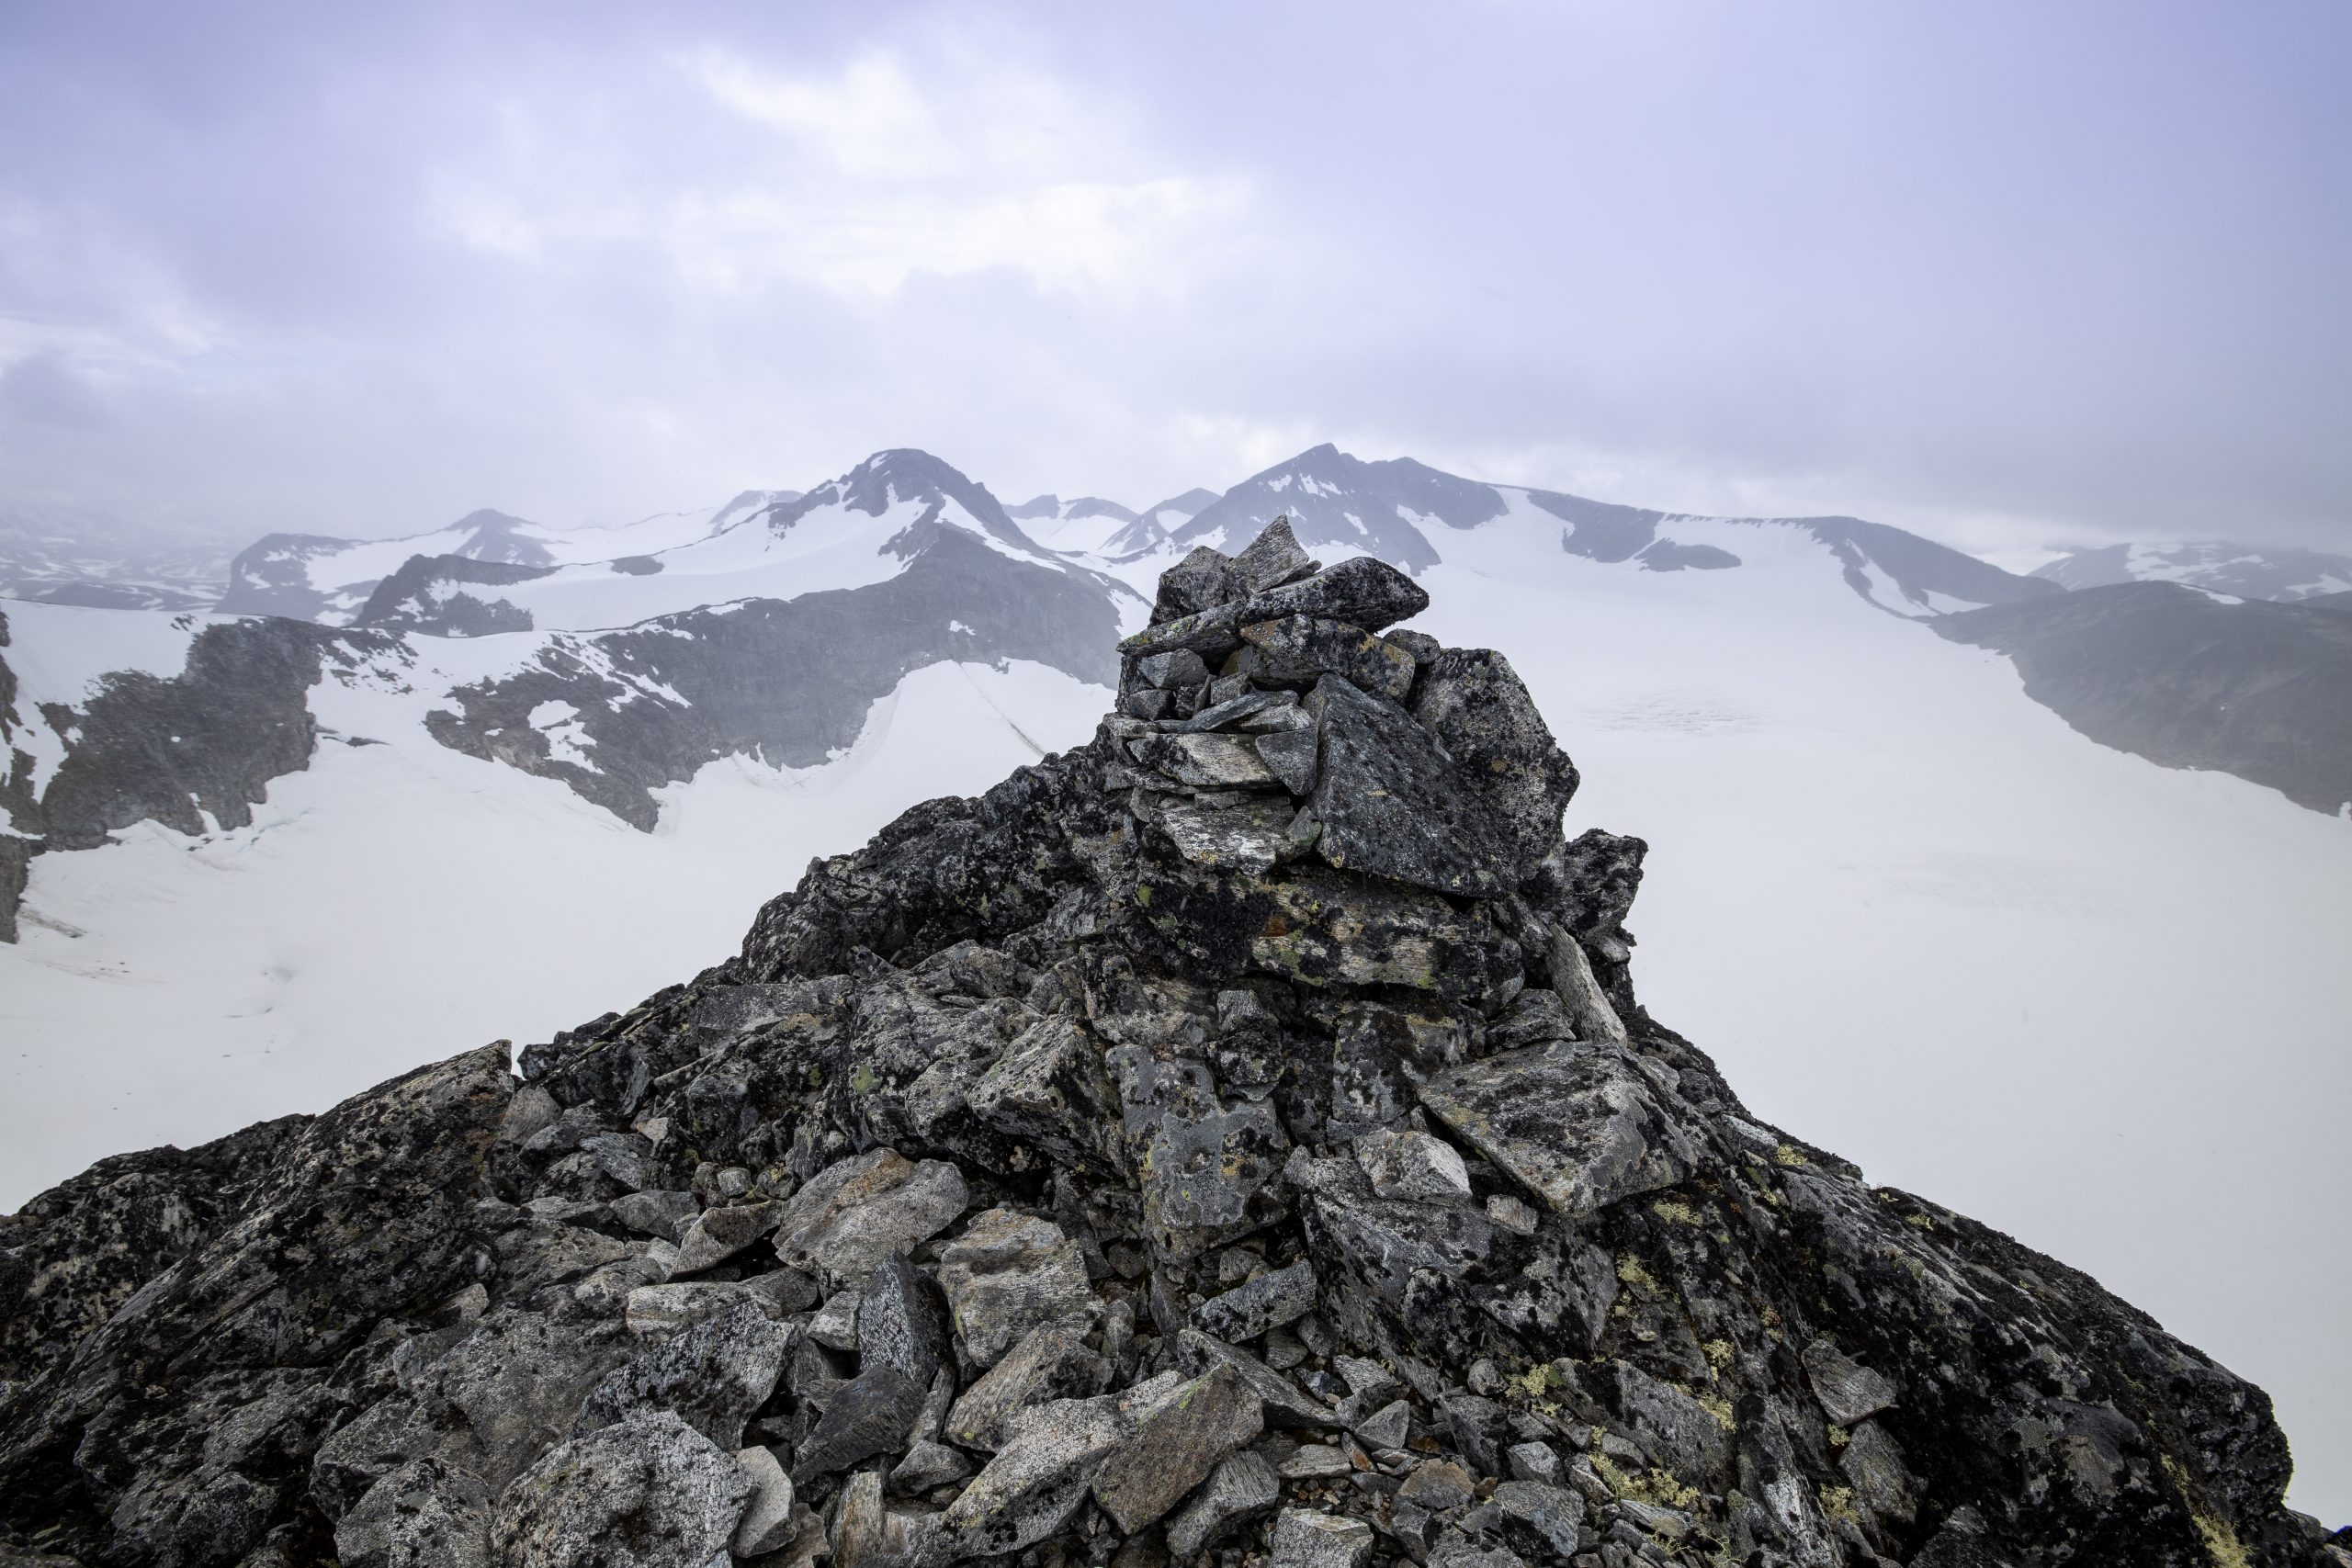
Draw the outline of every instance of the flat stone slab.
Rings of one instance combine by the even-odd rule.
[[[1580,1219],[1626,1197],[1686,1181],[1701,1167],[1702,1146],[1668,1111],[1623,1045],[1553,1042],[1459,1066],[1433,1077],[1419,1089],[1422,1104],[1560,1214]]]

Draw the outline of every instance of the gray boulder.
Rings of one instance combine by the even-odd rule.
[[[1092,1313],[1082,1313],[1034,1327],[955,1401],[945,1418],[944,1432],[953,1442],[970,1448],[991,1451],[1004,1446],[1015,1417],[1031,1407],[1063,1399],[1090,1397],[1103,1393],[1114,1372],[1108,1360],[1086,1343],[1093,1323]]]
[[[737,1298],[717,1314],[609,1373],[588,1396],[581,1412],[580,1430],[588,1431],[626,1419],[633,1411],[670,1411],[729,1453],[741,1447],[744,1425],[774,1392],[791,1346],[790,1331],[774,1323],[747,1298]]]
[[[1557,745],[1521,680],[1502,654],[1485,649],[1447,649],[1431,661],[1415,694],[1412,713],[1453,761],[1466,815],[1477,822],[1502,879],[1514,885],[1525,879],[1561,841],[1561,819],[1579,783],[1577,769]]]
[[[1000,1207],[978,1214],[959,1235],[941,1248],[938,1280],[949,1305],[960,1355],[967,1365],[978,1370],[994,1366],[1031,1328],[1091,1308],[1094,1303],[1080,1247],[1049,1221]]]
[[[1366,694],[1399,705],[1413,690],[1417,666],[1410,651],[1354,625],[1301,615],[1240,626],[1238,634],[1256,657],[1244,653],[1252,679],[1266,684],[1307,689],[1327,673],[1342,677]]]
[[[955,1164],[937,1160],[910,1162],[892,1149],[881,1148],[835,1163],[807,1182],[783,1208],[775,1230],[777,1254],[787,1266],[812,1269],[836,1284],[860,1282],[887,1258],[910,1249],[946,1227],[970,1201],[964,1178]]]
[[[619,1423],[554,1447],[510,1485],[498,1502],[491,1534],[496,1561],[515,1568],[703,1568],[726,1554],[754,1488],[733,1457],[670,1412],[639,1410]]]
[[[433,1457],[414,1459],[382,1477],[334,1527],[336,1559],[345,1568],[486,1568],[490,1561],[491,1494],[478,1476]]]
[[[1503,1054],[1439,1073],[1419,1089],[1427,1109],[1566,1219],[1584,1219],[1618,1200],[1687,1180],[1702,1166],[1703,1135],[1684,1124],[1685,1111],[1671,1110],[1624,1047],[1611,1043],[1555,1043]]]
[[[1374,1548],[1374,1533],[1370,1525],[1345,1516],[1294,1508],[1283,1510],[1272,1531],[1272,1568],[1365,1568]]]
[[[1259,1453],[1246,1450],[1225,1458],[1169,1520],[1166,1536],[1170,1555],[1176,1562],[1189,1562],[1241,1526],[1271,1514],[1279,1504],[1282,1482],[1268,1461]]]
[[[1316,852],[1335,868],[1380,876],[1445,895],[1498,897],[1509,889],[1489,863],[1491,857],[1475,821],[1467,817],[1460,773],[1431,735],[1400,706],[1371,697],[1342,677],[1325,676],[1306,699],[1318,722],[1320,766],[1311,805],[1322,828]]]
[[[1131,1535],[1158,1519],[1207,1477],[1219,1462],[1259,1435],[1263,1426],[1261,1399],[1235,1367],[1220,1366],[1189,1382],[1140,1418],[1133,1432],[1099,1471],[1092,1483],[1095,1499],[1124,1534]]]

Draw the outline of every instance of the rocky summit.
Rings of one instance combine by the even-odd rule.
[[[1751,1117],[1706,1056],[1641,1008],[1626,927],[1645,845],[1560,825],[1578,780],[1505,658],[1400,629],[1428,601],[1411,579],[1369,557],[1320,567],[1278,523],[1235,558],[1200,547],[1163,577],[1149,626],[1125,642],[1117,708],[1088,745],[1022,770],[980,798],[930,801],[763,908],[737,956],[636,1007],[511,1055],[504,1041],[415,1071],[323,1113],[103,1162],[0,1222],[0,1562],[377,1568],[950,1564],[1512,1568],[1512,1564],[2347,1565],[2347,1540],[2282,1506],[2290,1460],[2267,1398],[2078,1273]]]

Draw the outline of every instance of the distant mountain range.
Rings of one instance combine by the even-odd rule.
[[[2036,569],[2033,575],[2074,591],[2138,581],[2173,582],[2211,592],[2248,599],[2290,602],[2352,591],[2352,557],[2290,548],[2257,547],[2221,542],[2158,545],[2121,544],[2075,551]]]

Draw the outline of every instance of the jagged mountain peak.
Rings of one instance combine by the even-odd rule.
[[[1125,643],[1118,706],[1086,744],[1020,770],[978,798],[930,800],[763,908],[735,956],[620,1012],[525,1047],[516,1083],[504,1042],[413,1071],[320,1116],[272,1121],[198,1149],[119,1156],[33,1201],[4,1234],[17,1308],[0,1326],[0,1528],[45,1551],[129,1562],[401,1561],[701,1564],[727,1556],[945,1567],[968,1562],[1113,1560],[1127,1540],[1188,1563],[1216,1549],[1291,1564],[1715,1563],[2241,1562],[2332,1568],[2322,1530],[2282,1506],[2289,1456],[2264,1395],[2075,1271],[1756,1119],[1706,1055],[1640,1005],[1625,923],[1643,879],[1643,841],[1562,825],[1578,777],[1504,655],[1397,628],[1428,597],[1392,566],[1359,556],[1320,571],[1282,530],[1238,558],[1194,554],[1160,588],[1170,615]]]
[[[1408,457],[1365,461],[1325,442],[1244,480],[1171,532],[1170,542],[1181,549],[1205,543],[1228,551],[1242,548],[1276,515],[1289,515],[1297,538],[1305,547],[1342,546],[1363,549],[1409,571],[1419,571],[1442,558],[1420,528],[1430,522],[1451,528],[1473,527],[1502,516],[1507,505],[1496,487],[1442,472]]]

